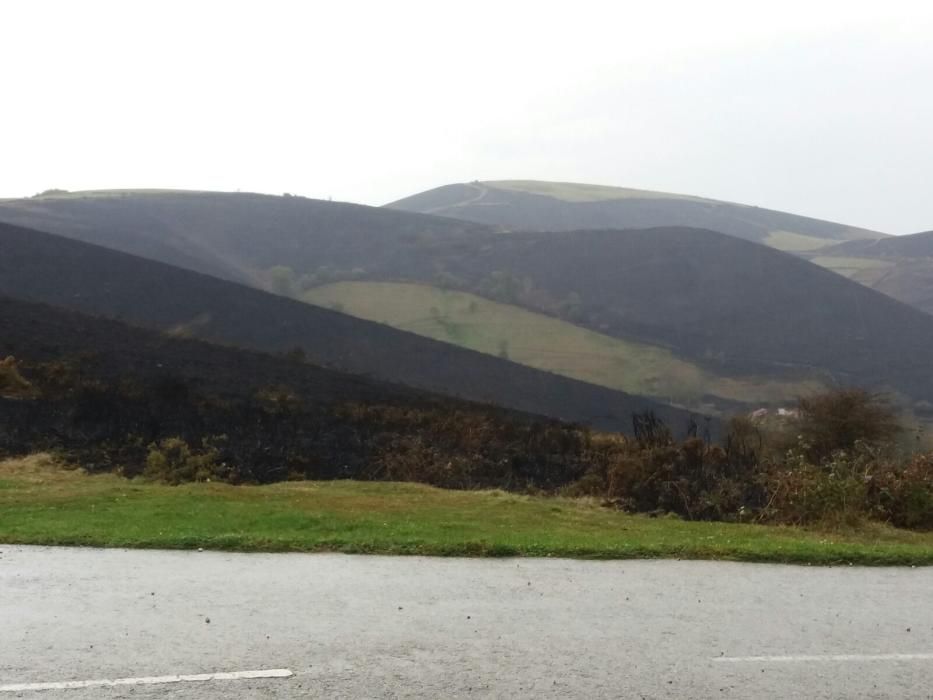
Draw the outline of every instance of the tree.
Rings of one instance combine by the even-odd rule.
[[[819,462],[831,457],[834,451],[852,449],[858,441],[871,447],[891,443],[902,429],[894,410],[883,396],[856,388],[842,388],[799,399],[799,433],[806,448],[807,456],[812,460]]]

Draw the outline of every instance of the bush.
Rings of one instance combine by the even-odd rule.
[[[441,487],[467,489],[476,487],[472,472],[474,467],[464,455],[457,456],[445,454],[428,440],[419,435],[399,435],[391,440],[376,456],[373,462],[373,476],[377,478],[392,481],[418,482]]]
[[[893,442],[902,428],[893,409],[884,398],[861,389],[838,389],[799,399],[799,432],[807,458],[816,463],[829,459],[839,450],[852,450],[858,442],[870,446],[878,446]]]
[[[811,463],[802,452],[791,451],[783,464],[772,467],[764,476],[768,498],[767,504],[761,511],[759,519],[783,524],[802,525],[820,523],[832,526],[856,526],[872,514],[868,495],[869,484],[877,464],[875,454],[859,443],[852,452],[838,451],[820,465]]]
[[[933,529],[933,454],[914,455],[905,465],[890,465],[873,476],[869,484],[869,497],[872,503],[875,517],[886,520],[895,526],[914,529]]]
[[[24,379],[18,370],[16,360],[11,356],[4,359],[0,360],[0,397],[7,398],[31,398],[35,396],[35,390],[31,383]]]
[[[221,439],[205,440],[200,452],[193,451],[186,441],[177,437],[172,437],[150,445],[143,474],[147,477],[175,485],[186,482],[201,482],[230,476],[224,473],[224,465],[219,463],[219,451],[215,445]]]
[[[731,464],[729,454],[720,447],[709,444],[698,438],[689,438],[680,444],[641,444],[633,440],[614,455],[606,472],[606,495],[614,505],[633,512],[674,513],[693,520],[739,520],[751,516],[753,506],[761,501],[761,488],[755,479],[749,479],[747,473]]]

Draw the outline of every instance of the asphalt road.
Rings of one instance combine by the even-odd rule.
[[[275,555],[21,547],[0,545],[0,700],[10,698],[337,698],[341,697],[908,698],[933,698],[933,569],[822,568],[673,561],[592,562],[544,559],[481,560],[311,555]],[[15,685],[266,670],[287,668],[291,677],[194,681],[69,689],[15,689]]]

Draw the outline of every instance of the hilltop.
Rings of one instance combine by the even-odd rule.
[[[842,241],[880,238],[882,234],[854,227],[763,208],[684,195],[589,184],[509,180],[446,185],[387,204],[390,209],[433,214],[495,226],[511,231],[519,230],[566,231],[581,229],[622,229],[681,226],[708,229],[789,251],[813,250]]]

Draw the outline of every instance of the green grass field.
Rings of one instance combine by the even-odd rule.
[[[868,258],[825,256],[817,256],[810,259],[812,262],[849,278],[855,278],[859,281],[870,286],[874,277],[879,276],[889,269],[895,266],[895,262]]]
[[[676,519],[626,515],[589,501],[525,496],[489,491],[448,491],[415,484],[348,482],[289,482],[266,486],[232,486],[220,484],[192,484],[174,487],[127,479],[111,474],[89,476],[78,470],[67,470],[46,455],[0,462],[0,543],[163,548],[197,548],[251,551],[330,551],[364,553],[487,556],[559,556],[589,558],[693,558],[824,564],[933,564],[933,534],[912,533],[879,526],[861,531],[834,533],[781,527],[686,522]]]
[[[723,399],[752,403],[788,402],[820,388],[816,382],[782,382],[751,377],[735,378],[716,375],[659,347],[606,336],[554,318],[509,305],[493,302],[471,294],[408,283],[342,282],[310,289],[303,298],[310,303],[338,309],[355,316],[383,323],[397,328],[493,355],[504,354],[516,362],[576,379],[693,408],[712,409],[700,404],[702,395],[709,394]]]
[[[830,239],[814,237],[791,232],[778,230],[770,232],[767,237],[762,240],[764,244],[782,251],[791,252],[801,252],[814,250],[838,243],[838,241]]]

